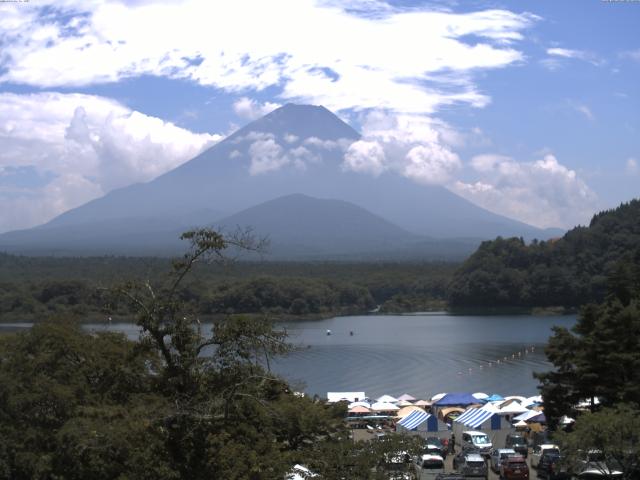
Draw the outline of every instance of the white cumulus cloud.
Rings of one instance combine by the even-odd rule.
[[[429,184],[445,184],[462,165],[457,154],[453,152],[443,138],[440,128],[441,124],[427,117],[419,115],[400,115],[379,110],[373,110],[363,117],[363,138],[350,146],[344,157],[343,169],[378,175],[386,171],[403,176],[420,183]]]
[[[12,205],[16,215],[3,214],[0,220],[0,231],[29,227],[48,220],[54,216],[117,188],[136,182],[147,181],[183,163],[220,139],[218,135],[196,134],[159,119],[134,111],[115,101],[98,96],[46,92],[33,94],[0,93],[0,167],[29,167],[41,174],[45,173],[53,178],[47,185],[15,188],[5,184],[0,192],[0,199],[5,206]]]
[[[368,173],[377,176],[379,175],[387,168],[385,164],[385,153],[381,144],[376,141],[369,141],[359,140],[350,145],[344,157],[343,168],[345,170]]]
[[[511,158],[500,155],[488,154],[475,157],[471,160],[471,165],[481,177],[477,180],[468,182],[458,180],[449,185],[452,190],[473,202],[487,209],[525,222],[540,227],[558,227],[569,228],[588,220],[596,208],[597,197],[576,172],[561,164],[553,154],[547,154],[541,159],[530,162],[519,162]]]
[[[373,16],[370,8],[354,8],[353,3],[345,1],[283,0],[276,2],[258,2],[254,0],[211,2],[204,0],[125,2],[86,2],[70,0],[63,2],[34,2],[4,8],[0,26],[4,39],[0,60],[0,81],[47,87],[88,85],[144,75],[186,79],[239,94],[275,87],[284,99],[324,105],[333,111],[379,107],[405,113],[432,113],[442,106],[457,103],[483,107],[489,100],[472,81],[472,76],[482,69],[502,68],[523,61],[524,55],[516,47],[523,39],[523,32],[539,19],[533,15],[501,9],[488,9],[457,13],[435,9],[427,5],[403,9],[378,2]],[[271,108],[245,97],[235,107],[245,119]]]
[[[255,120],[267,114],[281,106],[280,104],[269,102],[265,102],[261,103],[247,97],[242,97],[233,104],[234,112],[240,117],[247,120]]]

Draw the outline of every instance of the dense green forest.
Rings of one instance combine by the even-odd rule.
[[[588,227],[578,226],[559,239],[526,244],[522,239],[514,238],[483,242],[477,251],[456,271],[448,289],[450,306],[455,307],[545,307],[554,306],[575,307],[590,302],[603,300],[607,291],[607,277],[615,274],[616,269],[620,268],[620,262],[630,262],[640,243],[640,200],[634,200],[615,209],[595,214]]]
[[[181,298],[190,310],[206,317],[238,313],[268,315],[273,319],[365,313],[379,306],[381,312],[402,312],[444,308],[447,284],[457,264],[444,263],[351,263],[329,262],[306,263],[286,262],[240,262],[201,264],[181,287]],[[127,318],[132,314],[129,308],[111,296],[108,291],[124,279],[140,281],[152,280],[164,274],[171,266],[170,260],[159,258],[99,257],[81,258],[26,257],[0,254],[0,315],[3,322],[26,321],[39,321],[50,315],[71,313],[89,320],[102,320],[108,316]]]

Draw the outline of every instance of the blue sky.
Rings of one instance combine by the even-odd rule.
[[[640,1],[565,0],[436,2],[320,1],[305,0],[210,2],[102,2],[65,0],[61,2],[0,3],[0,199],[5,207],[0,215],[0,231],[33,226],[109,191],[134,182],[147,181],[184,162],[239,127],[286,102],[324,104],[364,134],[362,140],[349,151],[361,155],[357,168],[366,176],[389,171],[423,184],[439,184],[490,210],[539,226],[569,227],[586,222],[594,212],[640,195]]]

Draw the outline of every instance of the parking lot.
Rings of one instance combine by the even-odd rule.
[[[447,473],[456,471],[453,468],[452,461],[455,454],[448,454],[445,460],[445,467]],[[530,455],[527,458],[527,464],[529,468],[529,479],[538,479],[536,470],[531,468],[530,463]],[[491,480],[499,480],[499,474],[495,473],[489,468],[488,469],[489,474],[488,479]],[[459,452],[459,448],[457,448],[455,452]],[[487,464],[489,467],[489,462],[487,460]]]

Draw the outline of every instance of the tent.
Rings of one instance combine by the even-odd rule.
[[[396,423],[396,431],[401,432],[414,432],[417,434],[422,434],[424,437],[428,433],[437,435],[438,432],[447,432],[448,436],[448,427],[445,423],[438,420],[435,416],[423,411],[414,411]]]
[[[456,438],[462,438],[462,432],[470,430],[479,430],[488,434],[494,446],[500,446],[504,445],[506,434],[513,431],[511,423],[502,416],[495,406],[489,404],[479,408],[473,408],[467,409],[464,413],[454,420],[452,428]]]
[[[484,399],[486,402],[490,402],[503,401],[504,399],[505,398],[495,393]]]
[[[481,392],[477,392],[472,394],[474,397],[480,401],[486,401],[489,396],[488,394]]]
[[[439,407],[448,406],[466,406],[479,403],[479,400],[470,393],[448,393],[438,400],[432,404]]]
[[[514,395],[512,396],[508,396],[503,399],[506,401],[511,400],[515,400],[519,402],[519,403],[523,403],[526,402],[527,398],[522,396]]]
[[[398,400],[403,401],[415,402],[416,398],[406,393],[398,397]]]
[[[520,414],[529,411],[526,407],[524,407],[519,403],[517,401],[513,401],[505,406],[500,408],[499,413],[504,414]]]
[[[394,403],[398,402],[398,399],[392,396],[388,395],[382,395],[382,396],[376,399],[376,402],[390,403]]]
[[[546,417],[544,413],[540,412],[538,414],[532,417],[527,420],[528,422],[537,423],[546,423]]]
[[[333,403],[342,401],[346,401],[351,403],[362,400],[366,397],[365,392],[327,392],[327,399],[329,403]]]
[[[397,411],[396,417],[401,418],[403,418],[415,411],[424,412],[425,412],[423,409],[418,406],[412,405],[401,408],[398,412]]]
[[[426,407],[432,405],[432,402],[424,400],[419,400],[415,402],[414,405]]]
[[[436,402],[441,399],[448,394],[444,393],[440,393],[433,396],[432,396],[430,400],[433,402]]]
[[[371,410],[378,412],[389,411],[389,412],[393,411],[394,412],[399,410],[399,407],[394,404],[386,402],[377,402],[371,405]]]
[[[541,395],[537,395],[537,396],[528,397],[525,402],[522,403],[523,406],[530,407],[530,406],[543,403],[543,400]]]
[[[401,400],[395,404],[400,407],[412,406],[413,404],[413,403],[406,400]]]
[[[371,406],[370,403],[362,401],[359,401],[351,403],[348,406],[349,409],[351,409],[357,406],[362,406],[368,408],[372,407]]]
[[[439,419],[445,422],[448,422],[455,418],[461,414],[464,413],[465,409],[461,407],[447,407],[438,409],[437,414]]]
[[[362,414],[367,414],[371,412],[372,411],[368,408],[363,406],[356,406],[348,410],[349,415],[353,414],[357,415]]]
[[[520,414],[514,417],[515,422],[516,421],[527,421],[531,418],[536,416],[540,414],[540,412],[532,410],[527,410],[527,411]]]

